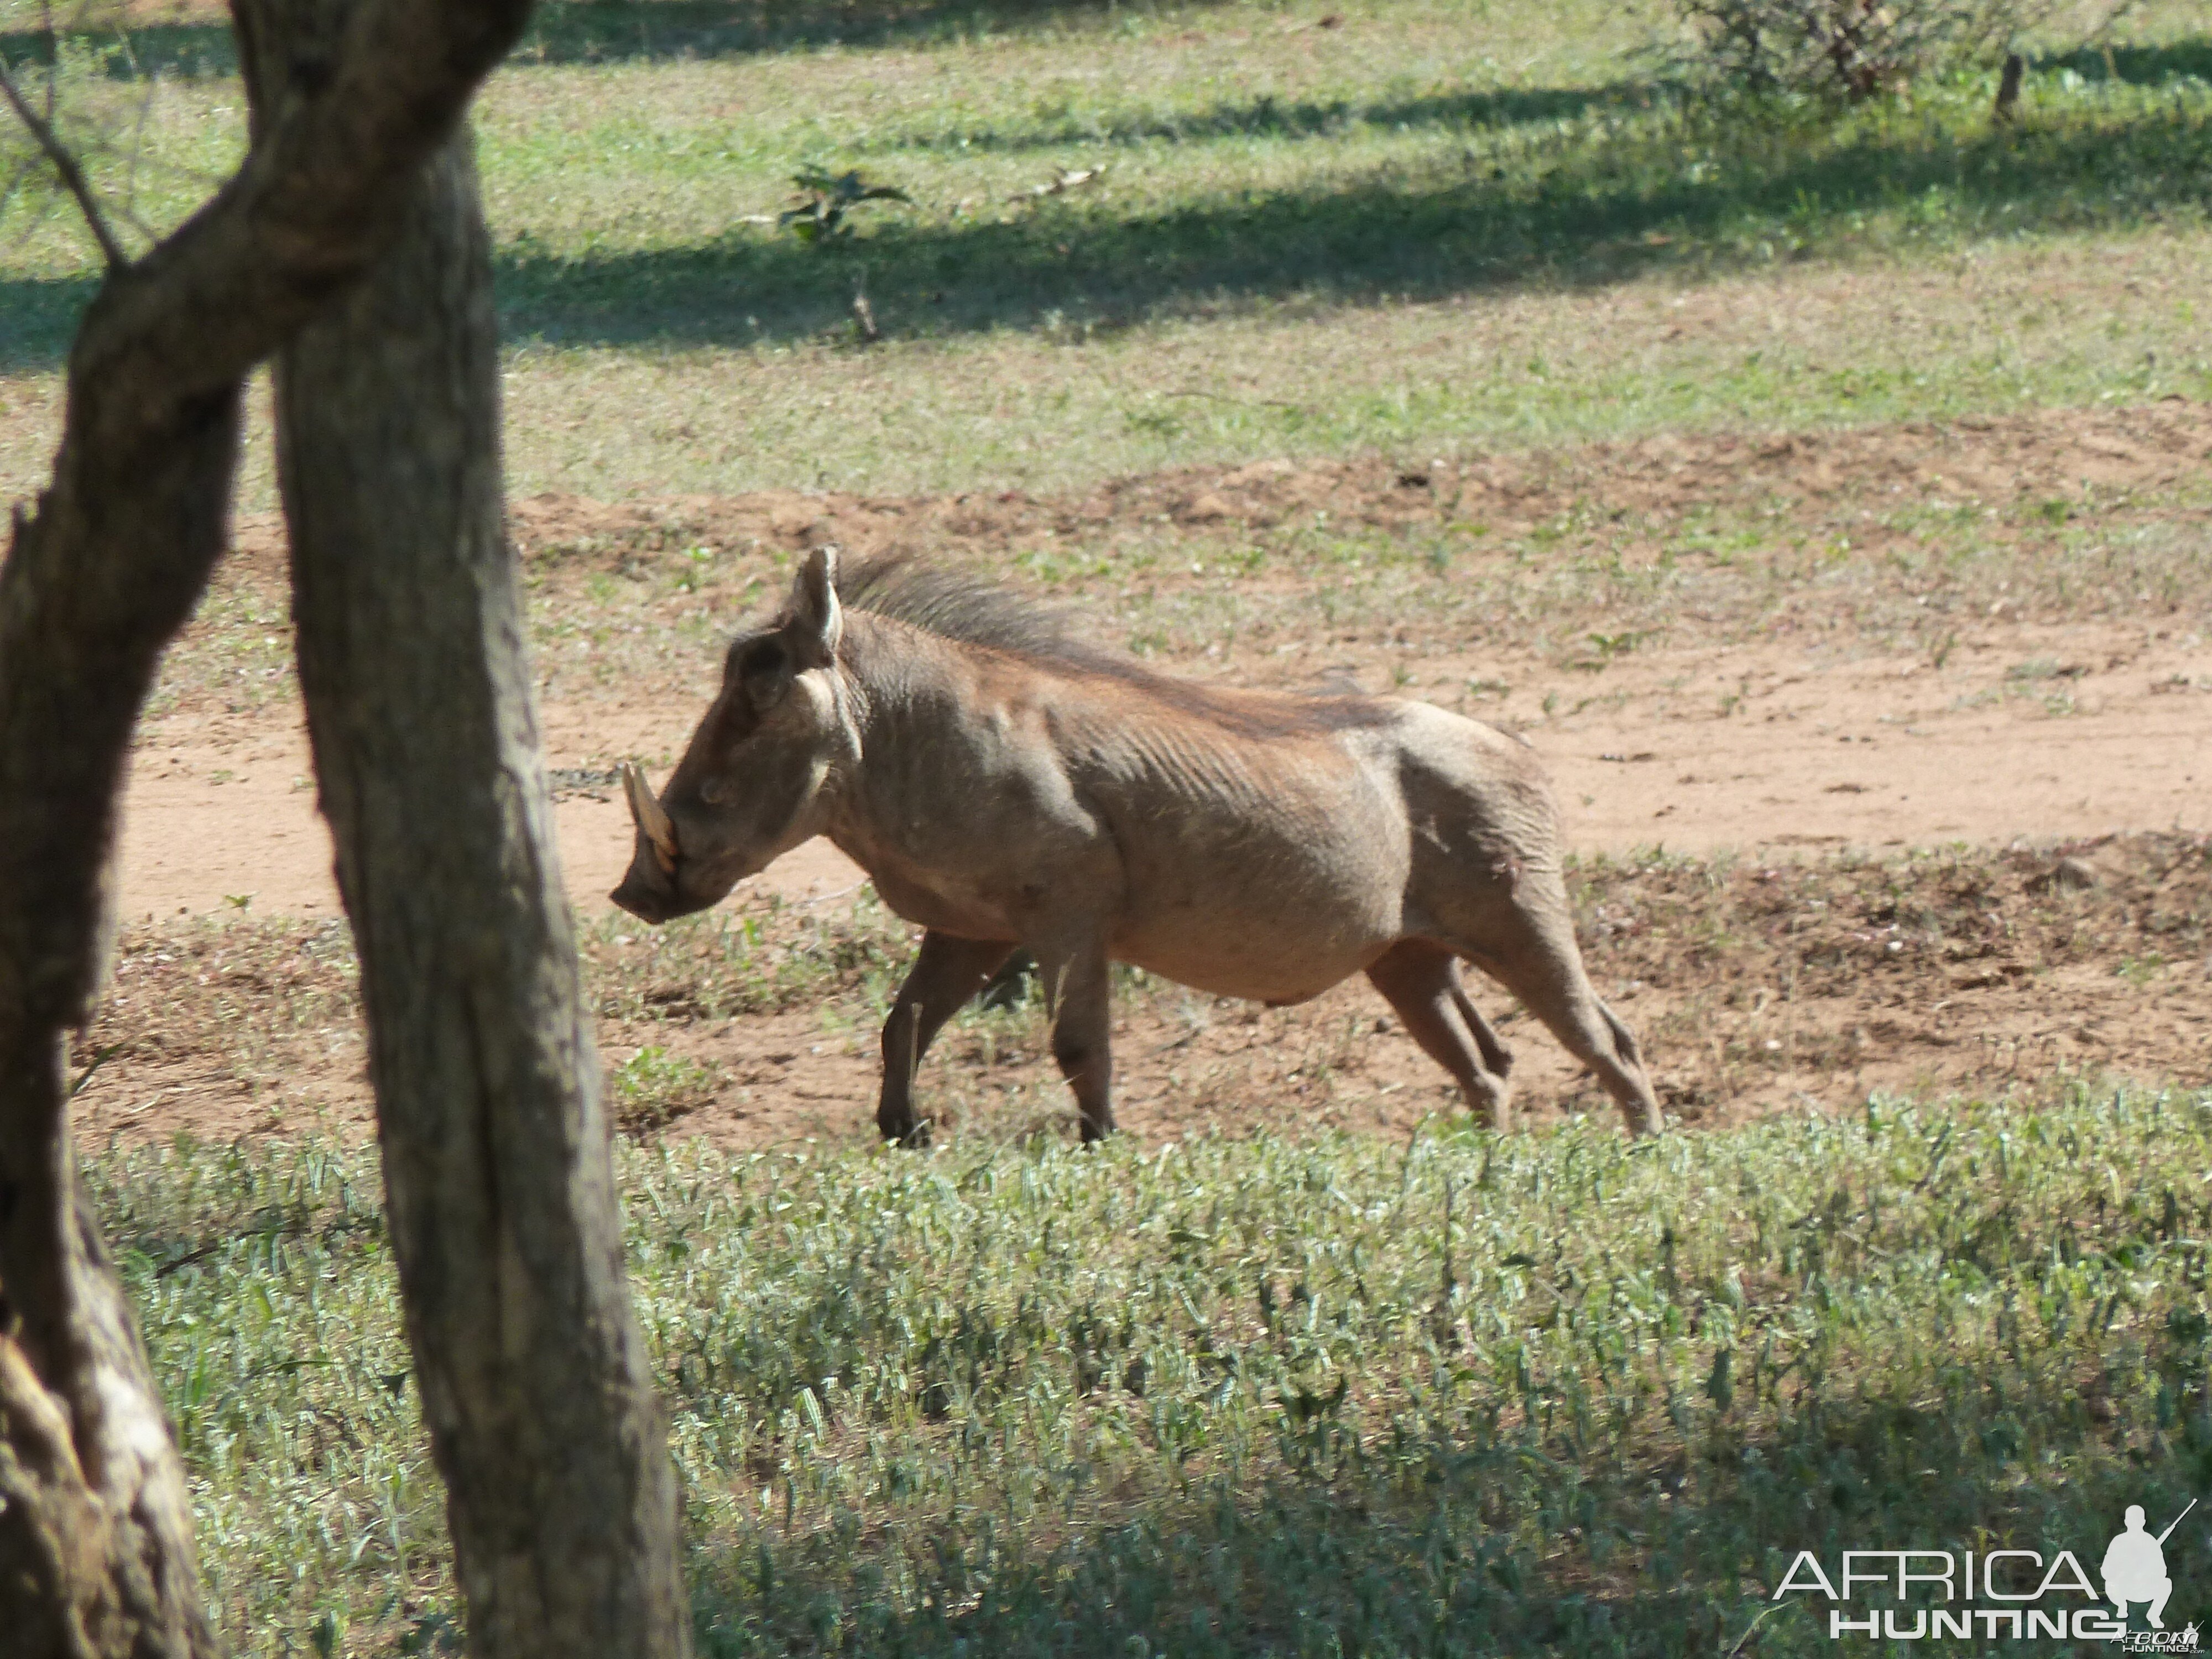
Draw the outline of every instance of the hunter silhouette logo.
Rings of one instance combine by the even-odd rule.
[[[2179,1522],[2197,1504],[2193,1498],[2181,1514],[2154,1538],[2145,1532],[2145,1512],[2141,1505],[2130,1505],[2124,1513],[2124,1530],[2112,1538],[2104,1557],[2101,1571],[2106,1594],[2124,1621],[2129,1615],[2130,1603],[2148,1602],[2148,1620],[2153,1629],[2163,1629],[2163,1613],[2173,1587],[2164,1562],[2163,1546]]]

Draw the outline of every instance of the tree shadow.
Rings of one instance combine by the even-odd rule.
[[[1285,101],[1267,95],[1185,115],[1133,117],[1091,122],[1073,120],[1011,130],[997,125],[960,128],[916,138],[891,137],[870,140],[853,147],[855,154],[945,150],[1014,153],[1098,144],[1132,146],[1158,143],[1197,143],[1239,138],[1295,139],[1336,137],[1352,127],[1483,130],[1528,123],[1573,120],[1602,109],[1639,110],[1680,92],[1672,84],[1621,82],[1595,88],[1505,88],[1372,101],[1352,99]]]
[[[1091,26],[1118,14],[1118,0],[544,0],[509,59],[511,64],[611,64],[739,57],[828,46],[910,46],[984,35],[1042,31],[1073,21]],[[125,80],[156,73],[173,79],[234,75],[238,60],[228,23],[212,21],[137,24],[127,28],[65,23],[57,33],[79,52],[94,55],[109,76]],[[2082,48],[2038,57],[2035,72],[2072,70],[2084,78],[2151,86],[2187,78],[2212,80],[2212,39],[2192,38],[2161,45]],[[42,30],[0,31],[0,54],[14,64],[45,65],[52,61],[51,41]],[[1567,92],[1547,95],[1571,100],[1587,94]]]
[[[555,0],[538,6],[513,58],[527,63],[580,64],[714,58],[835,45],[852,46],[916,46],[985,35],[1037,32],[1073,21],[1091,25],[1117,15],[1119,0]]]
[[[53,61],[57,39],[76,63],[92,63],[110,79],[130,82],[155,76],[167,80],[193,80],[234,76],[239,68],[234,40],[228,22],[209,21],[137,24],[128,27],[58,25],[52,37],[41,30],[0,31],[0,58],[16,66],[51,67]]]
[[[1944,240],[2112,227],[2212,205],[2212,142],[2196,99],[2153,102],[2126,119],[2082,119],[2070,112],[1960,132],[1917,115],[1848,126],[1684,112],[1612,125],[1604,137],[1538,131],[1507,170],[1476,146],[1413,172],[1377,170],[1358,184],[1206,200],[1132,216],[1114,199],[1073,192],[982,216],[920,218],[896,207],[873,208],[863,233],[820,244],[739,222],[685,247],[566,254],[522,235],[497,253],[501,323],[510,338],[560,345],[729,347],[830,337],[848,324],[855,287],[865,286],[878,326],[887,338],[945,338],[995,330],[1047,331],[1054,338],[1088,339],[1153,321],[1271,300],[1326,305],[1615,283],[1672,266],[1707,271],[1847,250],[1869,214],[1890,216],[1890,239]],[[0,281],[0,367],[20,370],[58,362],[94,280],[75,276]],[[1516,105],[1486,94],[1431,100],[1432,118],[1508,118]],[[1196,118],[1200,131],[1241,131],[1261,115],[1249,100]],[[2212,43],[2193,42],[2148,54],[2134,67],[2188,65],[2212,53]],[[1620,98],[1613,88],[1570,96]]]
[[[2163,45],[2113,46],[2108,53],[2100,47],[2084,47],[2037,58],[2030,66],[2037,75],[2069,70],[2089,82],[2116,80],[2122,84],[2154,88],[2192,79],[2212,86],[2212,36],[2183,38]]]
[[[1074,22],[1091,25],[1117,14],[1117,0],[542,0],[508,59],[509,65],[607,64],[722,58],[830,46],[915,46],[984,35],[1038,32]],[[185,79],[235,74],[238,58],[228,23],[213,20],[117,26],[65,21],[57,34],[80,53],[93,54],[109,76],[127,80],[150,74]],[[45,65],[52,61],[52,45],[43,30],[0,31],[0,54],[12,63]]]
[[[1271,1653],[1650,1656],[1736,1652],[1756,1622],[1765,1653],[1825,1647],[1829,1603],[1808,1595],[1777,1607],[1771,1595],[1804,1549],[1835,1576],[1845,1549],[2072,1553],[2091,1575],[2130,1504],[2172,1516],[2212,1478],[2212,1419],[2205,1414],[2202,1349],[2169,1359],[2167,1384],[2190,1407],[2168,1431],[2119,1443],[2067,1375],[1986,1378],[1959,1367],[1915,1382],[1777,1389],[1759,1427],[1746,1431],[1700,1403],[1678,1434],[1647,1395],[1644,1431],[1626,1440],[1573,1428],[1534,1397],[1518,1424],[1498,1431],[1499,1404],[1462,1407],[1453,1423],[1299,1437],[1306,1468],[1244,1486],[1200,1480],[1104,1527],[958,1517],[919,1556],[896,1565],[839,1531],[761,1528],[739,1547],[702,1551],[692,1565],[701,1652],[1052,1655],[1082,1659],[1164,1651],[1204,1659]],[[1861,1589],[1851,1613],[1914,1606]]]
[[[1475,163],[1405,184],[1379,177],[1353,187],[1208,202],[1129,218],[1073,194],[1000,220],[914,223],[888,209],[866,234],[828,247],[743,227],[694,248],[565,258],[520,241],[504,252],[500,290],[510,333],[556,343],[732,344],[817,337],[843,322],[856,284],[865,283],[878,326],[890,337],[940,337],[1009,328],[1095,334],[1229,303],[1292,297],[1324,304],[1619,283],[1670,264],[1725,265],[1821,253],[1873,210],[1929,220],[1928,234],[2015,234],[2124,224],[2183,205],[2212,206],[2212,149],[2200,113],[2176,107],[2102,127],[2063,124],[1954,139],[1924,129],[1771,155],[1756,137],[1732,164],[1700,176],[1668,158],[1675,137],[1663,131],[1603,147],[1561,143],[1555,164],[1532,179]]]

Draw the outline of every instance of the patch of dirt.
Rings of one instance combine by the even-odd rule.
[[[1594,980],[1641,1039],[1667,1109],[1681,1124],[1712,1127],[1780,1110],[1851,1109],[1870,1093],[2039,1092],[2073,1079],[2122,1077],[2197,1087],[2212,1081],[2212,836],[2157,833],[2057,843],[1771,862],[1650,856],[1584,864],[1574,881],[1581,934]],[[617,1116],[635,1129],[672,1127],[736,1146],[868,1141],[878,1079],[877,1031],[914,936],[879,911],[858,915],[747,899],[720,934],[589,933],[585,960]],[[370,1129],[354,971],[342,924],[170,922],[125,935],[112,993],[84,1042],[100,1065],[76,1103],[87,1134],[230,1136],[318,1127],[351,1137]],[[1126,975],[1115,994],[1116,1104],[1123,1128],[1147,1139],[1333,1126],[1396,1133],[1461,1111],[1456,1095],[1361,980],[1297,1008],[1266,1010]],[[967,1133],[1073,1134],[1073,1114],[1045,1049],[1042,1012],[1035,1005],[969,1013],[946,1030],[919,1078],[923,1109]],[[1516,1103],[1523,1122],[1614,1109],[1592,1081],[1503,994],[1477,978],[1473,990],[1516,1054]],[[672,1079],[665,1091],[632,1086],[639,1077]]]
[[[2031,845],[1778,863],[1648,856],[1584,865],[1575,881],[1581,935],[1593,979],[1642,1040],[1668,1111],[1687,1125],[1717,1127],[1784,1109],[1849,1109],[1875,1091],[1917,1095],[2041,1090],[2069,1078],[2108,1075],[2200,1085],[2212,1081],[2212,836],[2148,834]],[[1116,995],[1116,1107],[1123,1127],[1146,1138],[1329,1126],[1405,1133],[1425,1117],[1462,1110],[1456,1092],[1405,1036],[1380,998],[1358,979],[1302,1007],[1269,1010],[1129,976]],[[882,995],[860,954],[842,980],[766,1015],[621,1021],[607,1031],[611,1054],[659,1046],[723,1068],[726,1083],[714,1102],[681,1118],[684,1129],[744,1146],[776,1139],[864,1140],[872,1136]],[[920,1078],[924,1109],[984,1133],[1073,1133],[1073,1111],[1047,1053],[1040,1008],[971,1018],[948,1028]],[[1503,993],[1472,975],[1475,994],[1516,1054],[1516,1106],[1531,1122],[1616,1109],[1579,1066]]]
[[[2212,406],[2177,398],[2130,410],[2040,410],[2009,416],[1800,434],[1674,434],[1559,452],[1425,459],[1273,459],[1228,468],[1194,468],[1109,481],[1079,498],[1038,499],[1018,490],[977,491],[945,497],[880,497],[836,492],[772,491],[738,498],[679,497],[648,503],[612,505],[546,494],[514,503],[512,520],[522,544],[542,554],[595,555],[605,569],[659,550],[655,543],[796,550],[830,543],[854,552],[994,556],[1112,530],[1155,526],[1268,528],[1322,514],[1332,524],[1389,528],[1475,518],[1498,536],[1521,534],[1576,511],[1670,518],[1732,502],[1878,503],[1890,495],[1941,489],[1954,501],[2001,501],[2162,490],[2203,479],[2212,450]]]
[[[2163,833],[2205,828],[2212,744],[2212,407],[2170,401],[2138,410],[2050,412],[1945,426],[1773,436],[1673,436],[1547,455],[1270,463],[1119,481],[1064,501],[1003,493],[921,501],[795,493],[614,506],[548,496],[516,503],[568,890],[586,918],[601,918],[631,843],[611,767],[629,756],[665,768],[708,701],[726,632],[775,599],[795,550],[820,543],[963,561],[1041,586],[1102,638],[1143,639],[1164,668],[1254,684],[1358,684],[1431,700],[1522,732],[1551,766],[1577,850],[1627,862],[1592,875],[1585,927],[1595,971],[1645,1038],[1676,1110],[1697,1122],[1894,1088],[1996,1087],[2080,1067],[2156,1078],[2203,1076],[2205,975],[2145,917],[2202,912],[2186,859],[2153,882]],[[120,854],[125,969],[92,1042],[120,1045],[82,1103],[95,1128],[230,1134],[323,1115],[358,1129],[367,1112],[349,992],[292,1020],[302,991],[264,958],[317,940],[337,908],[284,651],[283,539],[275,523],[249,520],[199,622],[179,647],[134,763]],[[746,972],[775,957],[780,990],[697,991],[696,969],[600,920],[587,925],[611,1061],[635,1064],[617,1106],[639,1122],[673,1120],[741,1144],[868,1133],[878,1009],[909,948],[841,856],[816,842],[744,887],[717,916],[760,933]],[[1122,1119],[1142,1133],[1331,1120],[1401,1127],[1452,1098],[1362,983],[1294,1011],[1247,1010],[1155,984],[1133,987],[1120,1006]],[[1780,892],[1807,918],[1859,917],[1867,871],[1935,871],[1902,849],[1932,846],[1998,894],[2026,967],[1961,987],[1949,951],[1989,902],[1920,898],[1942,942],[1862,963],[1863,984],[1839,990],[1813,934],[1758,908]],[[990,1017],[952,1030],[928,1069],[945,1111],[978,1126],[1065,1127],[1069,1115],[1031,1018]],[[1516,1077],[1537,1115],[1600,1105],[1547,1036],[1533,1036]],[[2027,896],[2040,848],[2097,842],[2111,871],[2089,895]],[[2045,899],[2089,917],[2075,945],[2028,925]],[[1703,957],[1698,928],[1751,931]],[[1613,929],[1613,905],[1637,906],[1642,931]]]
[[[2149,625],[1997,623],[1953,649],[1940,670],[1919,656],[1869,655],[1826,662],[1790,644],[1638,653],[1595,678],[1522,655],[1436,653],[1400,689],[1518,729],[1547,760],[1578,850],[1618,853],[1655,843],[1684,850],[1987,842],[2203,823],[2212,792],[2212,640]],[[328,834],[316,814],[305,734],[274,720],[204,733],[165,721],[139,746],[123,819],[119,914],[132,920],[250,907],[252,914],[337,915]],[[590,776],[623,756],[672,757],[706,703],[702,697],[547,705],[543,723],[556,769]],[[569,894],[580,908],[598,913],[631,858],[632,834],[618,790],[580,786],[556,792],[556,817]],[[826,842],[810,843],[755,879],[757,889],[805,899],[853,889],[862,874]],[[1342,659],[1374,690],[1392,684],[1368,659],[1351,651]],[[1468,697],[1476,682],[1511,684],[1511,697]]]

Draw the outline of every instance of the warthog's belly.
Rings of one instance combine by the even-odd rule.
[[[1258,802],[1236,802],[1237,811],[1124,815],[1118,838],[1125,885],[1109,946],[1117,957],[1203,992],[1279,1004],[1304,1000],[1361,969],[1399,935],[1410,858],[1402,817],[1364,770],[1339,760],[1333,767],[1285,768]]]
[[[1398,921],[1395,896],[1376,895],[1373,902],[1347,902],[1351,896],[1339,896],[1336,902],[1222,910],[1195,904],[1177,911],[1142,910],[1116,930],[1109,947],[1115,958],[1202,992],[1281,1006],[1306,1000],[1362,969],[1396,938]]]

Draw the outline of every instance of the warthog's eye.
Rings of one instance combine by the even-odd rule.
[[[701,785],[700,792],[701,799],[709,805],[717,805],[723,804],[727,795],[727,786],[724,779],[714,778]]]

